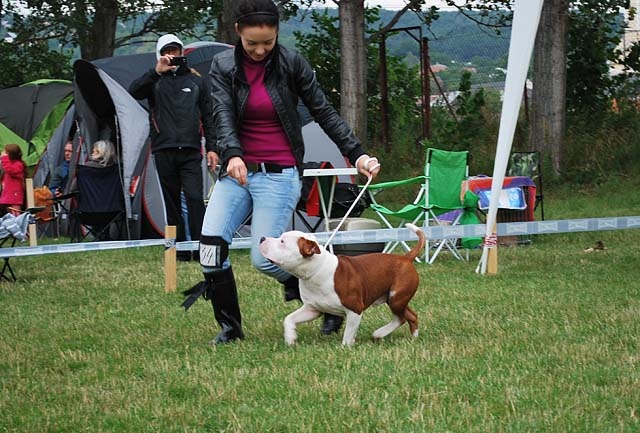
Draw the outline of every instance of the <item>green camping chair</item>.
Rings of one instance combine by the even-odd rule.
[[[401,220],[397,227],[401,227],[406,221],[418,225],[456,225],[461,223],[470,224],[480,223],[475,213],[478,197],[470,191],[461,199],[461,184],[468,176],[468,151],[445,151],[427,147],[426,154],[425,175],[403,180],[387,182],[370,185],[369,189],[372,203],[371,207],[387,227],[395,228],[392,221]],[[396,211],[390,209],[380,203],[379,193],[385,190],[415,184],[420,184],[419,192],[413,202]],[[446,238],[438,241],[428,241],[425,250],[425,262],[433,263],[441,251],[446,248],[459,260],[463,259],[457,247],[457,238]],[[403,241],[389,242],[385,247],[384,252],[390,253],[399,245],[408,251],[410,247]],[[464,239],[463,244],[467,248],[477,246],[482,242],[480,238]]]

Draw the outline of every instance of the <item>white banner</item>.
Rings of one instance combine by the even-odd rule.
[[[523,91],[530,62],[543,3],[543,0],[517,0],[514,5],[513,18],[505,86],[497,146],[492,181],[491,196],[487,218],[486,231],[486,237],[491,239],[496,220],[498,203],[510,154],[514,134],[519,114]],[[486,270],[489,247],[485,244],[477,272],[484,274]]]

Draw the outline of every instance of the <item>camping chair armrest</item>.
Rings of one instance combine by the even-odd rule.
[[[426,179],[425,175],[415,177],[401,180],[384,182],[369,185],[368,189],[372,191],[377,191],[395,187],[400,186],[418,183],[423,183]]]
[[[46,209],[46,206],[33,206],[35,207],[31,207],[24,210],[24,212],[27,212],[31,214],[36,214]],[[19,209],[16,210],[20,211]],[[14,208],[9,208],[12,209]]]
[[[54,202],[61,202],[67,200],[67,199],[76,197],[79,195],[79,191],[75,190],[76,191],[71,191],[65,194],[63,194],[59,196],[55,196],[50,199]]]

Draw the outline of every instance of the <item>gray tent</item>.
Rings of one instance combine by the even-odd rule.
[[[122,186],[130,232],[128,236],[133,238],[162,236],[166,222],[164,203],[155,166],[150,152],[148,114],[145,101],[136,101],[127,91],[131,81],[155,65],[155,53],[146,53],[97,60],[91,63],[80,59],[74,63],[76,113],[79,127],[78,132],[81,139],[81,152],[77,161],[84,161],[92,143],[99,139],[109,138],[116,144],[122,167]],[[230,45],[215,43],[198,44],[194,47],[189,45],[184,48],[190,65],[205,74],[214,55],[222,50],[229,49]],[[211,182],[210,176],[205,176],[205,191],[209,190]],[[204,162],[202,170],[207,170]]]

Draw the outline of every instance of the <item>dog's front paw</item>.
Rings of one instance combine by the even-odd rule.
[[[297,336],[295,332],[293,333],[285,333],[284,338],[285,344],[289,346],[295,345],[297,338]]]
[[[355,343],[355,339],[344,339],[343,337],[342,344],[343,346],[348,347],[352,347]]]
[[[296,331],[295,326],[291,326],[290,324],[285,322],[284,331],[284,340],[286,345],[291,346],[295,344],[297,339],[297,335]]]

